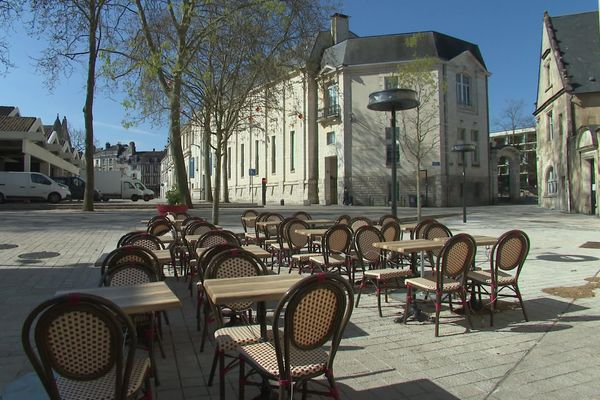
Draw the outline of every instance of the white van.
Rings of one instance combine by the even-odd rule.
[[[143,199],[144,201],[148,201],[154,198],[155,194],[153,190],[149,189],[140,181],[134,178],[133,182],[136,188],[142,191],[143,193]]]
[[[42,199],[53,203],[57,203],[62,200],[67,199],[71,194],[68,188],[60,185],[42,173],[34,172],[12,172],[0,171],[0,203],[7,199]]]

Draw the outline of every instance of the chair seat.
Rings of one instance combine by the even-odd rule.
[[[290,349],[291,366],[290,371],[292,378],[298,378],[315,374],[325,370],[327,361],[329,356],[327,352],[321,349],[317,349],[309,351],[298,351],[292,346]],[[258,368],[275,377],[279,377],[279,371],[275,349],[272,343],[268,342],[252,344],[240,348],[238,352],[254,364]]]
[[[267,245],[278,245],[278,240],[276,239],[268,239],[263,242]]]
[[[292,260],[297,261],[305,262],[310,260],[311,257],[316,257],[321,255],[321,253],[299,253],[301,254],[296,254],[292,255]]]
[[[423,277],[412,278],[405,280],[405,284],[413,286],[425,290],[432,291],[436,291],[436,274],[429,274]],[[446,292],[455,291],[461,288],[461,282],[447,278],[445,278],[443,286],[442,291]]]
[[[274,250],[282,251],[283,250],[289,250],[289,246],[287,243],[283,243],[282,247],[276,240],[275,243],[269,243],[268,239],[267,241],[264,242],[271,247]]]
[[[474,281],[487,285],[491,285],[492,281],[492,270],[478,270],[476,271],[470,271],[467,275],[468,278]],[[516,283],[515,276],[498,270],[497,284],[501,286],[508,285],[512,285]]]
[[[250,344],[259,343],[261,335],[260,332],[260,325],[257,324],[253,325],[249,325],[226,327],[216,330],[214,334],[217,345],[220,350],[229,351],[237,350],[240,346],[244,346]],[[272,330],[267,330],[267,337],[272,340]]]
[[[342,255],[336,255],[334,254],[329,256],[329,264],[332,265],[340,265],[345,263],[346,261],[346,257]],[[324,256],[320,255],[318,256],[314,256],[309,258],[310,261],[321,265],[325,264]]]
[[[383,280],[397,278],[403,278],[412,276],[414,274],[410,268],[396,268],[394,269],[381,269],[369,270],[364,272],[364,276],[368,278],[374,278],[379,280]]]
[[[114,369],[99,379],[90,381],[78,381],[70,380],[57,375],[56,383],[62,399],[67,400],[82,400],[92,398],[99,400],[103,400],[114,399],[114,395],[115,369]],[[133,365],[127,394],[128,398],[140,390],[144,382],[145,377],[150,370],[150,358],[135,358]],[[93,397],[89,396],[93,393]]]

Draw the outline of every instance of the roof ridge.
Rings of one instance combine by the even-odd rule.
[[[567,69],[564,62],[556,36],[556,32],[553,25],[552,21],[552,17],[545,10],[544,17],[544,21],[547,27],[548,34],[551,48],[552,48],[558,65],[559,73],[561,80],[566,91],[570,93],[573,91],[573,87],[568,76]]]

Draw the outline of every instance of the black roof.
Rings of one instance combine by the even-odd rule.
[[[322,61],[320,66],[331,65],[335,66],[344,65],[354,65],[406,61],[424,57],[438,57],[444,60],[449,60],[466,51],[470,51],[485,69],[485,63],[478,46],[472,43],[433,31],[425,32],[351,38],[329,48],[325,50]],[[416,47],[409,47],[407,39],[419,35]]]
[[[567,70],[567,78],[575,93],[600,92],[600,43],[598,11],[570,15],[551,17],[551,22],[564,65]]]

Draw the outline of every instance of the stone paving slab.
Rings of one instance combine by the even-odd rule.
[[[378,317],[375,296],[370,292],[364,293],[359,307],[355,309],[336,358],[335,374],[344,399],[594,399],[600,392],[600,355],[597,350],[600,324],[600,300],[596,297],[573,300],[548,295],[541,290],[548,287],[583,285],[585,278],[597,276],[600,269],[600,250],[578,247],[588,241],[600,241],[597,217],[564,214],[532,206],[474,207],[469,210],[469,223],[463,224],[460,216],[440,219],[455,232],[465,231],[472,234],[497,235],[511,228],[521,228],[530,235],[532,247],[521,277],[521,287],[530,321],[525,323],[520,309],[505,310],[495,315],[495,327],[489,327],[489,316],[484,312],[473,316],[474,329],[467,334],[464,318],[444,310],[440,329],[441,337],[435,339],[431,322],[398,324],[393,321],[403,305],[403,293],[394,293],[383,307],[384,318]],[[85,213],[74,210],[16,211],[0,211],[0,244],[18,244],[17,248],[0,249],[0,391],[9,383],[32,370],[21,348],[20,330],[27,313],[37,304],[63,289],[96,286],[100,271],[92,265],[98,255],[112,249],[123,233],[139,228],[139,220],[152,216],[153,210],[101,211]],[[170,326],[165,327],[165,359],[157,358],[161,385],[155,389],[155,399],[218,399],[218,386],[206,387],[213,351],[211,342],[202,354],[199,350],[200,335],[195,328],[195,306],[184,283],[169,277],[168,282],[183,302],[182,310],[169,311]],[[316,217],[336,216],[343,213],[376,217],[387,213],[387,209],[362,207],[313,207],[307,209]],[[240,232],[239,210],[224,210],[220,225]],[[237,370],[227,375],[227,398],[237,398]],[[60,253],[54,257],[36,259],[35,252],[46,256],[51,252]],[[402,216],[409,217],[415,209],[401,209]],[[194,210],[194,214],[208,217],[207,210]],[[292,207],[272,209],[291,214]],[[458,211],[434,209],[437,213]],[[252,399],[253,393],[248,389],[247,397]]]

